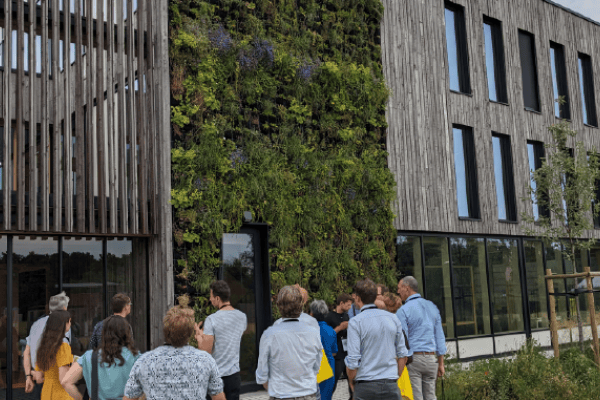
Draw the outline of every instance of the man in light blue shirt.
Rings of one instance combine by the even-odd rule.
[[[323,348],[321,343],[319,331],[311,326],[299,320],[303,303],[301,291],[295,286],[285,286],[278,292],[277,303],[282,319],[280,323],[269,328],[263,333],[260,341],[258,365],[256,371],[256,381],[267,389],[272,399],[284,399],[301,398],[305,400],[316,400],[317,386],[316,376],[320,368]]]
[[[406,331],[408,341],[410,348],[410,353],[413,357],[413,362],[407,366],[413,391],[414,400],[436,400],[436,378],[445,375],[444,362],[444,356],[447,351],[441,320],[441,316],[437,307],[433,302],[423,299],[418,292],[418,282],[413,276],[407,276],[398,283],[398,293],[405,304],[397,312],[398,318]]]
[[[371,400],[375,399],[396,400],[402,399],[397,382],[405,366],[408,354],[400,321],[392,313],[377,308],[374,303],[377,297],[377,287],[373,281],[366,279],[357,283],[354,289],[355,297],[355,303],[362,311],[348,322],[348,354],[345,360],[348,377],[354,392],[354,400]]]

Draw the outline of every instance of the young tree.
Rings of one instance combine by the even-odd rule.
[[[522,212],[522,221],[527,224],[524,229],[527,235],[541,237],[547,244],[560,243],[560,249],[566,259],[572,262],[574,274],[578,272],[577,255],[593,246],[594,240],[580,240],[585,232],[594,228],[593,217],[597,216],[600,210],[596,197],[597,186],[600,178],[598,153],[594,150],[588,153],[581,141],[575,143],[575,148],[568,148],[568,142],[575,139],[577,134],[571,127],[570,123],[564,120],[548,128],[552,135],[553,141],[546,145],[546,156],[542,161],[541,167],[531,172],[532,176],[528,189],[532,201],[538,205],[538,209],[547,211],[534,216]],[[583,328],[580,309],[579,295],[576,299],[579,338],[583,351]],[[574,285],[577,289],[577,278]]]

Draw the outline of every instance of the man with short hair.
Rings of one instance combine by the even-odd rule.
[[[354,400],[371,400],[376,399],[401,400],[401,395],[397,382],[405,366],[408,354],[400,321],[392,314],[385,310],[378,309],[374,303],[377,297],[377,286],[369,278],[356,283],[354,290],[355,294],[355,302],[362,312],[350,320],[348,326],[348,354],[345,360],[349,380],[354,393]]]
[[[348,293],[342,293],[337,297],[334,310],[329,312],[325,320],[328,325],[334,329],[337,335],[337,345],[338,351],[334,357],[335,367],[335,381],[333,391],[334,393],[337,386],[337,383],[345,373],[346,368],[345,367],[344,360],[347,354],[347,330],[349,318],[348,314],[347,314],[353,303],[353,299]],[[350,391],[350,399],[353,398]]]
[[[199,348],[211,354],[215,360],[224,385],[224,392],[227,400],[239,400],[241,386],[240,367],[239,363],[241,342],[243,334],[247,327],[247,318],[245,314],[232,306],[230,300],[231,291],[227,283],[223,280],[218,280],[210,284],[210,302],[218,311],[206,318],[203,327],[203,340]]]
[[[225,400],[223,385],[215,360],[208,353],[187,345],[194,332],[198,342],[202,342],[203,334],[194,321],[194,313],[192,309],[180,306],[176,306],[169,310],[163,320],[163,332],[166,344],[141,355],[135,363],[130,373],[129,378],[125,387],[123,400],[140,399],[144,393],[148,400],[162,400],[166,399],[189,400],[205,399],[208,393],[214,400]]]
[[[290,399],[315,400],[317,391],[317,375],[319,371],[323,352],[319,331],[312,326],[300,321],[303,304],[303,297],[298,287],[292,286],[285,286],[279,292],[277,298],[277,306],[282,316],[282,322],[267,329],[263,334],[260,341],[258,365],[256,371],[256,382],[263,385],[268,391],[271,400]]]
[[[132,304],[130,298],[126,294],[122,293],[117,293],[112,297],[111,302],[111,308],[113,312],[113,315],[117,315],[126,318],[131,312],[131,306]],[[88,345],[88,350],[92,350],[98,348],[101,342],[102,332],[104,320],[102,320],[95,325],[90,341]],[[133,331],[132,334],[133,337]]]
[[[37,359],[37,354],[38,346],[48,319],[49,314],[37,320],[31,327],[29,336],[26,339],[26,347],[23,356],[23,364],[26,375],[26,384],[25,391],[28,393],[34,392],[33,397],[37,398],[41,398],[42,384],[37,381],[43,381],[43,372],[36,372],[35,367]],[[48,306],[50,313],[60,310],[66,311],[70,300],[64,291],[59,294],[51,297]],[[71,336],[70,328],[63,341],[70,344]],[[37,374],[37,379],[34,379],[34,374]]]
[[[410,347],[409,354],[413,356],[413,362],[407,366],[414,396],[414,400],[436,400],[436,378],[445,375],[444,356],[447,351],[441,320],[441,316],[437,307],[433,302],[423,299],[418,292],[418,282],[413,276],[407,276],[398,283],[398,293],[405,304],[397,312],[398,318],[405,329]]]

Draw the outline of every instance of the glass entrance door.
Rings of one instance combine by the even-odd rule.
[[[231,289],[231,302],[233,306],[246,314],[248,321],[248,327],[242,338],[240,357],[240,366],[242,383],[254,383],[258,356],[258,346],[262,333],[271,322],[269,273],[268,272],[267,256],[264,252],[264,240],[260,229],[244,228],[237,233],[224,234],[222,246],[222,267],[219,276],[228,283]]]

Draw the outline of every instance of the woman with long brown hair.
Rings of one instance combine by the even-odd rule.
[[[42,390],[41,400],[72,400],[71,396],[66,392],[60,383],[60,379],[66,375],[73,360],[70,345],[63,341],[71,326],[71,317],[68,311],[59,310],[51,313],[46,324],[37,352],[36,370],[44,372],[44,382]]]
[[[131,370],[138,357],[139,353],[134,344],[130,326],[126,319],[118,315],[113,315],[104,320],[100,345],[98,349],[97,361],[98,389],[97,400],[123,399],[124,391]],[[64,388],[75,400],[81,400],[82,396],[74,384],[84,377],[91,398],[93,397],[92,386],[93,350],[89,350],[78,359],[61,381]]]

